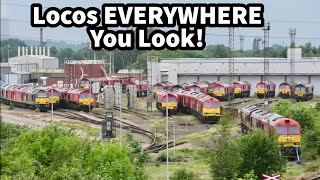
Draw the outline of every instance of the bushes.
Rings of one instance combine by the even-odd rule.
[[[198,179],[196,174],[190,171],[188,171],[185,169],[180,169],[176,171],[175,171],[173,175],[170,179],[175,180],[194,180]]]
[[[146,179],[143,169],[145,161],[144,157],[148,157],[144,153],[138,152],[140,147],[139,144],[124,144],[121,146],[115,143],[111,143],[91,142],[86,139],[82,139],[70,131],[56,126],[52,126],[37,130],[31,130],[26,132],[22,132],[13,142],[10,148],[1,149],[1,165],[2,169],[1,176],[6,178],[17,179],[24,176],[33,179]],[[129,143],[136,143],[134,141]]]

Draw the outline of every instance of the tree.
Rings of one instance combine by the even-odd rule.
[[[27,46],[25,42],[19,39],[8,39],[4,40],[1,40],[0,43],[0,49],[1,54],[0,58],[0,62],[7,62],[8,60],[8,51],[9,53],[9,57],[13,57],[18,55],[17,50],[19,45],[20,46]],[[9,48],[9,52],[8,50]]]
[[[212,175],[216,179],[232,179],[236,178],[240,171],[239,170],[240,165],[243,161],[241,156],[239,147],[237,143],[233,140],[230,139],[230,128],[229,124],[231,119],[231,115],[229,113],[223,115],[220,122],[221,126],[219,129],[219,133],[220,137],[216,140],[213,142],[215,142],[215,146],[213,149],[209,148],[208,151],[209,159],[208,157],[208,162],[210,166]]]
[[[276,172],[281,171],[285,167],[286,161],[285,159],[281,157],[278,153],[278,143],[276,139],[272,136],[270,136],[266,133],[260,130],[249,134],[238,139],[238,141],[240,148],[240,152],[242,156],[243,160],[240,166],[240,175],[244,175],[249,173],[253,170],[256,175],[260,175],[263,173],[272,174]]]
[[[42,129],[24,132],[16,138],[10,148],[2,149],[1,154],[1,177],[9,179],[70,179],[146,179],[143,169],[144,161],[136,162],[136,156],[129,146],[125,143],[121,146],[117,143],[112,143],[92,142],[87,139],[84,139],[74,134],[72,129],[68,130],[57,126],[49,126]]]

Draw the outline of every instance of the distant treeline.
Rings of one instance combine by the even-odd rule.
[[[229,48],[223,44],[217,44],[215,45],[208,45],[205,50],[201,51],[193,51],[171,50],[152,51],[148,51],[148,56],[156,56],[159,58],[227,58],[229,55]],[[95,55],[96,59],[105,59],[109,63],[110,53],[111,52],[104,50],[94,52],[86,47],[78,50],[74,50],[70,48],[62,48],[53,46],[51,49],[51,56],[57,57],[60,61],[60,67],[63,68],[63,61],[67,59],[72,60],[94,59],[94,53]],[[124,68],[141,68],[146,69],[146,62],[147,52],[134,49],[135,50],[129,51],[124,51],[114,50],[114,61],[115,71]],[[9,39],[1,41],[1,53],[0,62],[7,62],[8,56],[11,57],[17,56],[17,46],[28,46],[23,40],[17,39]],[[253,42],[253,50],[243,50],[245,51],[238,50],[234,51],[234,57],[263,57],[263,52],[262,47],[259,47],[256,38]],[[302,48],[302,53],[303,57],[320,57],[320,46],[318,47],[312,45],[310,41],[304,45],[298,46]],[[282,46],[277,44],[275,44],[270,47],[270,57],[286,57],[287,53],[287,47]]]

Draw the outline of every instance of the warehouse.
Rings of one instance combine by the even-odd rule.
[[[228,81],[229,75],[229,62],[228,58],[208,59],[186,58],[180,59],[163,59],[159,62],[155,61],[150,61],[148,64],[148,70],[152,75],[152,84],[163,81],[168,81],[172,83],[179,84],[186,82],[209,81],[209,82],[218,81]],[[234,71],[235,81],[242,80],[249,81],[252,85],[251,94],[254,94],[255,85],[259,82],[263,80],[264,69],[263,58],[235,58]],[[320,96],[320,58],[297,58],[295,65],[295,81],[298,83],[311,83],[315,86],[314,92],[316,96]],[[278,85],[283,82],[290,81],[290,62],[289,58],[270,58],[269,70],[270,76],[270,80],[274,82]],[[277,86],[276,90],[278,90]]]

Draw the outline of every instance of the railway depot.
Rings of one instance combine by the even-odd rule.
[[[208,82],[219,81],[224,82],[228,81],[229,76],[228,65],[229,59],[227,58],[208,59],[188,58],[182,58],[178,59],[162,59],[158,61],[150,61],[148,68],[151,73],[152,71],[152,82],[165,82],[167,81],[176,84],[180,84],[186,82],[191,82],[210,81]],[[314,96],[320,96],[320,58],[305,58],[301,57],[301,49],[296,49],[296,51],[295,81],[298,83],[309,83],[314,85]],[[263,58],[234,58],[234,81],[247,81],[254,85],[263,80],[264,70]],[[269,80],[277,84],[276,93],[278,95],[278,86],[283,82],[290,82],[290,55],[289,52],[287,58],[269,58]],[[251,87],[251,94],[253,95],[255,89]]]

